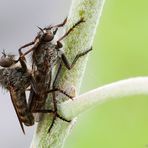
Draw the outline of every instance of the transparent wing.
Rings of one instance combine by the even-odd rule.
[[[17,96],[15,91],[11,85],[9,88],[9,90],[10,94],[12,103],[13,105],[18,118],[21,128],[24,134],[25,134],[25,131],[20,117],[15,103],[16,103],[16,98],[17,100],[16,96]]]

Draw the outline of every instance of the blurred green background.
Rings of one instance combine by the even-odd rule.
[[[148,0],[106,0],[99,26],[97,31],[96,36],[94,43],[94,50],[91,54],[89,60],[85,75],[81,89],[81,93],[85,92],[92,89],[103,85],[109,83],[119,80],[137,76],[148,76]],[[148,148],[148,96],[136,96],[134,97],[127,98],[111,101],[106,103],[98,106],[95,108],[80,115],[78,121],[71,134],[67,140],[64,148]]]

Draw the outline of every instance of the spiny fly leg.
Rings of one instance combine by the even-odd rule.
[[[57,116],[58,117],[60,115],[57,115],[57,112],[52,110],[44,109],[39,109],[37,110],[33,110],[32,113],[53,113],[53,116],[52,121],[49,127],[48,132],[49,134],[55,122]]]
[[[69,70],[73,68],[79,58],[84,56],[92,50],[92,46],[91,48],[79,54],[77,54],[72,63],[73,64],[70,64],[65,54],[62,54],[62,60],[67,69],[69,69]]]
[[[53,117],[52,122],[48,130],[48,133],[50,133],[50,132],[53,127],[57,117],[62,120],[66,122],[71,122],[71,120],[68,120],[60,116],[57,112],[58,111],[54,112],[54,113]]]
[[[59,115],[58,116],[57,109],[57,103],[55,94],[53,91],[52,95],[53,103],[54,107],[53,116],[52,122],[48,130],[48,132],[49,134],[54,124],[57,117],[60,117],[60,119],[64,120],[62,121],[71,122],[63,118]]]
[[[64,19],[65,20],[61,23],[54,26],[50,26],[45,29],[57,28],[62,27],[67,23],[67,19],[68,18]]]
[[[71,99],[74,97],[70,95],[65,91],[61,89],[56,87],[56,82],[58,77],[60,73],[62,68],[62,65],[61,62],[58,68],[57,72],[52,85],[52,89],[50,89],[47,93],[59,92],[63,94],[69,98]]]
[[[73,96],[71,96],[65,91],[59,88],[53,88],[55,89],[50,89],[48,92],[48,93],[59,92],[63,94],[68,97],[68,98],[73,100]]]
[[[57,112],[58,111],[44,110],[39,110],[36,112],[40,113],[53,113],[53,116],[52,121],[49,127],[48,132],[49,134],[50,132],[53,127],[56,120],[56,118],[58,118],[66,122],[71,122],[71,120],[68,120],[60,116]],[[48,112],[48,111],[49,111],[50,112]]]
[[[19,50],[19,54],[22,54],[22,49],[32,45],[34,44],[34,40],[33,42],[28,43],[22,46],[17,50]]]
[[[25,55],[26,55],[32,51],[39,45],[40,41],[40,39],[38,38],[36,38],[35,41],[29,43],[22,46],[18,49],[19,51],[20,58],[21,57],[25,57]],[[30,46],[33,45],[33,47],[29,49],[29,50],[24,53],[22,53],[22,49],[27,47]]]
[[[68,120],[60,116],[57,112],[58,111],[54,111],[49,109],[40,109],[32,111],[32,113],[52,113],[53,115],[52,121],[48,130],[48,132],[49,134],[54,125],[56,118],[58,118],[66,122],[71,122],[71,120]]]
[[[67,17],[66,17],[63,22],[52,27],[63,27],[67,22]]]
[[[53,110],[49,109],[40,109],[32,111],[32,113],[51,113],[55,114],[55,112]],[[56,116],[62,120],[66,122],[71,122],[71,120],[68,120],[64,118],[57,113],[56,112]]]
[[[58,41],[60,42],[62,40],[73,31],[73,29],[80,25],[81,23],[85,22],[83,18],[81,19],[70,28]]]

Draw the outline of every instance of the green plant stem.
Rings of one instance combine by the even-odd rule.
[[[143,95],[148,95],[148,77],[134,77],[136,78],[125,79],[127,80],[122,80],[108,84],[104,86],[97,88],[79,96],[75,97],[75,98],[73,101],[69,100],[62,103],[58,105],[58,110],[61,115],[66,118],[70,120],[77,116],[81,113],[93,107],[97,107],[95,106],[104,103],[113,99],[118,99],[123,98],[128,96]]]
[[[66,29],[68,29],[72,27],[76,22],[83,18],[84,18],[85,22],[80,24],[79,26],[72,31],[72,33],[67,36],[64,40],[64,50],[70,62],[72,62],[72,61],[77,54],[82,52],[88,49],[92,46],[92,44],[95,34],[98,22],[100,17],[104,2],[104,0],[73,0],[72,4],[68,18],[68,25],[67,23]],[[63,146],[65,139],[70,131],[74,124],[74,119],[73,121],[69,123],[57,118],[57,119],[50,133],[47,132],[52,120],[52,114],[46,114],[48,115],[44,115],[41,121],[37,126],[34,134],[31,146],[31,148],[60,148]],[[58,88],[65,90],[70,94],[74,96],[79,93],[79,90],[84,73],[87,61],[88,56],[85,56],[78,60],[76,64],[71,70],[67,70],[63,65],[62,71],[56,84]],[[68,98],[64,98],[63,95],[59,94],[56,97],[58,103],[59,103],[66,100]],[[46,106],[49,106],[50,98],[47,102]]]

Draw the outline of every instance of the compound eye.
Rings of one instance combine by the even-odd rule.
[[[48,42],[52,40],[53,40],[54,36],[54,35],[50,33],[46,33],[43,40],[46,42]]]

